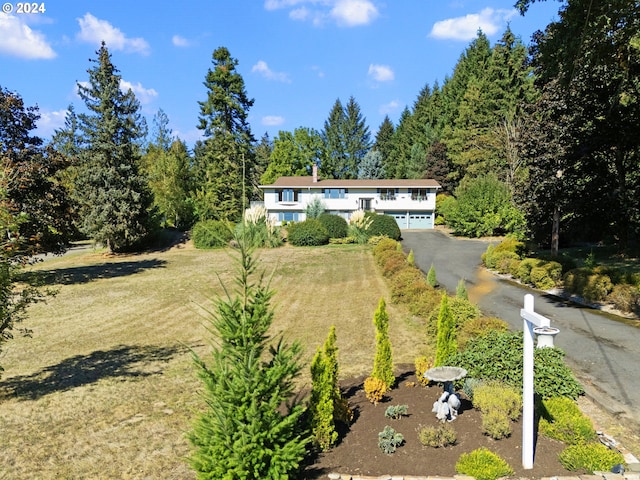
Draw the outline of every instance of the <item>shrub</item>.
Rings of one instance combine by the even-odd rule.
[[[385,417],[393,419],[399,419],[403,416],[408,415],[408,405],[393,405],[388,407],[385,411]]]
[[[325,212],[326,208],[324,204],[320,198],[314,197],[312,201],[306,206],[305,210],[305,214],[307,219],[313,219],[311,218],[317,219]]]
[[[495,480],[500,477],[512,475],[514,472],[507,462],[496,454],[484,447],[482,447],[471,452],[462,454],[456,464],[456,472],[474,477],[477,480]]]
[[[612,450],[600,443],[594,442],[590,443],[571,445],[564,449],[559,455],[559,459],[564,468],[568,470],[573,471],[584,469],[591,475],[596,471],[610,471],[616,465],[625,463],[623,455],[620,453]]]
[[[218,220],[204,220],[195,224],[192,231],[191,236],[195,247],[201,249],[219,248],[226,247],[233,237],[233,227],[230,222]]]
[[[601,274],[594,274],[589,276],[582,295],[588,302],[600,302],[604,301],[613,288],[613,285],[609,276]]]
[[[435,448],[444,447],[455,444],[457,440],[457,435],[451,424],[441,424],[441,423],[436,426],[424,426],[419,428],[418,435],[418,439],[422,445]]]
[[[343,238],[347,236],[348,230],[348,224],[346,220],[342,217],[338,215],[323,213],[318,218],[327,231],[330,238]]]
[[[434,288],[438,287],[438,283],[435,268],[433,264],[431,264],[427,274],[427,281],[430,286]]]
[[[521,262],[517,254],[513,252],[504,251],[499,253],[495,254],[495,270],[502,274],[510,274],[517,269]]]
[[[470,339],[487,334],[489,331],[493,330],[501,332],[505,332],[509,330],[509,324],[503,320],[495,317],[486,317],[482,316],[480,317],[472,318],[465,322],[460,329],[458,335],[458,346],[461,351],[465,349],[467,344]]]
[[[584,391],[582,387],[575,378],[572,371],[564,364],[564,352],[557,348],[541,348],[534,350],[535,372],[535,391],[543,398],[561,397],[563,396],[576,400]]]
[[[512,236],[507,236],[504,240],[497,245],[490,244],[482,255],[481,258],[483,263],[487,268],[494,269],[496,268],[498,260],[503,257],[503,252],[509,252],[515,254],[515,258],[512,254],[506,256],[519,259],[522,258],[526,249],[525,244]]]
[[[373,255],[376,259],[382,252],[387,251],[396,251],[399,243],[395,240],[386,237],[381,239],[376,245],[373,250]]]
[[[512,432],[511,422],[508,416],[503,412],[499,410],[490,410],[487,412],[482,414],[482,427],[483,433],[495,440],[499,440],[510,436]]]
[[[466,287],[465,281],[464,279],[460,279],[457,285],[456,290],[456,297],[461,298],[465,300],[468,300],[468,293]]]
[[[396,303],[406,303],[410,302],[427,290],[430,289],[421,271],[412,267],[407,267],[396,273],[390,280],[391,300]]]
[[[384,383],[387,389],[392,388],[395,382],[395,377],[393,371],[393,365],[391,343],[389,337],[389,320],[384,299],[382,297],[374,314],[373,322],[376,330],[376,350],[373,369],[371,376],[380,380]]]
[[[503,413],[507,418],[516,421],[520,415],[522,408],[522,400],[520,390],[498,381],[487,381],[479,385],[474,389],[473,396],[473,406],[484,413],[495,411]]]
[[[556,283],[549,275],[549,273],[545,266],[540,266],[532,268],[530,276],[532,284],[537,288],[541,290],[548,290],[555,287]]]
[[[596,433],[593,427],[591,420],[582,413],[574,401],[565,397],[550,398],[537,403],[537,407],[540,417],[538,428],[540,433],[546,436],[563,442],[570,445],[587,443],[596,439]]]
[[[614,286],[610,294],[608,295],[607,300],[613,304],[615,308],[623,312],[632,313],[640,311],[640,290],[635,286],[627,284],[620,284]]]
[[[405,255],[401,252],[396,251],[394,252],[389,252],[382,267],[382,272],[383,276],[389,278],[401,270],[409,267],[409,265],[407,264]]]
[[[401,231],[396,221],[392,216],[383,214],[378,214],[367,212],[367,215],[371,215],[371,223],[367,230],[369,236],[383,235],[395,240],[401,240]]]
[[[251,207],[245,211],[242,222],[238,223],[236,227],[236,237],[241,238],[253,248],[262,248],[264,247],[271,248],[280,246],[283,242],[280,228],[276,226],[264,207]]]
[[[364,388],[366,397],[369,401],[375,405],[383,399],[384,395],[387,391],[387,387],[385,383],[381,380],[377,378],[371,377],[367,377],[364,382]]]
[[[329,240],[329,235],[327,231],[320,221],[316,219],[309,219],[302,222],[292,224],[288,226],[288,242],[295,246],[317,246],[327,244]]]
[[[468,399],[473,402],[474,395],[475,391],[478,387],[484,383],[482,380],[476,378],[470,377],[466,377],[463,382],[462,390]]]
[[[538,267],[541,262],[539,259],[531,258],[524,258],[520,263],[517,269],[514,273],[514,276],[522,282],[527,284],[531,283],[531,272],[533,268]]]
[[[425,289],[421,293],[410,299],[410,303],[408,304],[408,308],[411,314],[428,318],[433,311],[438,306],[441,299],[441,292],[427,285]]]
[[[449,357],[455,354],[457,350],[456,333],[456,320],[449,307],[448,297],[445,293],[442,298],[437,321],[437,335],[436,352],[434,366],[440,366],[445,365]]]
[[[368,238],[366,242],[367,244],[375,246],[376,245],[381,241],[385,239],[388,239],[388,237],[383,235],[378,235],[369,237]]]
[[[380,449],[386,454],[393,454],[399,446],[401,446],[404,441],[404,438],[402,434],[397,432],[389,426],[385,426],[384,430],[378,434],[378,444]]]
[[[396,250],[387,249],[379,252],[374,257],[377,264],[382,267],[390,257],[402,258],[404,261],[404,255]]]
[[[415,256],[413,250],[412,248],[407,256],[407,262],[410,266],[415,267]]]
[[[459,297],[450,297],[449,302],[449,307],[455,319],[455,324],[457,329],[460,329],[469,321],[480,317],[480,309],[475,305],[469,301]],[[427,319],[426,328],[428,337],[434,338],[437,334],[437,320],[439,311],[438,309],[434,309]]]
[[[430,380],[424,377],[424,373],[428,370],[434,366],[434,361],[432,357],[424,356],[420,356],[415,358],[414,363],[416,376],[419,383],[426,386],[430,383]]]

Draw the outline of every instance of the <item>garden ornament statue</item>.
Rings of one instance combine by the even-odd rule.
[[[461,379],[465,377],[468,372],[464,369],[459,367],[445,366],[430,368],[424,373],[424,377],[431,381],[444,384],[444,391],[436,402],[434,402],[432,412],[436,413],[436,417],[442,422],[447,421],[453,421],[457,416],[461,404],[459,396],[454,391],[454,387],[453,382]]]

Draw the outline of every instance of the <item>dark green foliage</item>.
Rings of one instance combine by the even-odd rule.
[[[347,236],[348,230],[348,224],[346,220],[342,217],[338,215],[323,213],[318,218],[323,225],[326,229],[328,233],[330,238],[343,238]]]
[[[479,480],[495,480],[500,477],[512,476],[514,472],[507,462],[496,454],[484,447],[483,447],[468,453],[463,453],[456,464],[456,473],[467,475]]]
[[[439,423],[437,426],[425,426],[420,428],[418,432],[418,438],[421,444],[428,447],[437,448],[444,447],[455,444],[457,440],[457,434],[451,425]]]
[[[79,171],[74,191],[81,205],[82,228],[89,237],[115,252],[129,251],[141,248],[142,244],[157,227],[157,221],[153,207],[153,196],[146,179],[140,172],[140,155],[138,143],[144,134],[140,106],[132,90],[122,93],[120,86],[121,75],[111,61],[111,57],[103,41],[95,60],[90,60],[96,66],[89,69],[89,83],[78,85],[78,92],[90,113],[78,115],[82,137]]]
[[[395,376],[393,370],[393,364],[391,344],[389,337],[389,318],[386,309],[385,301],[381,297],[378,307],[375,312],[373,321],[376,331],[376,353],[375,353],[373,370],[371,377],[382,381],[388,389],[392,388],[395,383]]]
[[[470,340],[465,350],[450,358],[449,363],[466,369],[470,377],[481,379],[489,379],[500,380],[511,386],[521,387],[523,374],[522,337],[522,332],[500,332],[491,329],[487,334]],[[584,392],[571,371],[564,363],[564,353],[556,348],[543,348],[534,350],[534,391],[543,398],[564,396],[575,399]]]
[[[228,246],[233,236],[233,225],[227,221],[211,220],[204,220],[195,224],[191,233],[191,238],[196,248],[204,249],[217,248],[223,248]]]
[[[307,219],[306,221],[291,224],[287,226],[287,238],[289,243],[295,246],[315,246],[324,245],[329,242],[329,235],[323,224],[317,219]]]
[[[437,321],[437,335],[436,350],[434,366],[436,367],[446,365],[448,358],[457,352],[456,333],[456,320],[449,307],[448,297],[445,293],[442,298]]]
[[[604,301],[613,289],[613,284],[610,277],[599,268],[594,269],[586,268],[579,268],[570,271],[565,274],[563,278],[565,290],[576,295],[583,297],[586,301],[595,303]]]
[[[396,449],[404,443],[404,438],[402,434],[397,432],[389,426],[385,426],[384,430],[378,434],[378,443],[379,447],[384,453],[389,455],[395,453]]]
[[[190,457],[191,465],[200,479],[246,479],[289,478],[295,474],[307,453],[308,433],[301,429],[301,418],[304,412],[303,406],[294,398],[295,379],[301,370],[300,357],[301,349],[299,343],[287,344],[282,338],[272,339],[268,333],[273,320],[273,311],[270,305],[272,293],[261,277],[255,281],[257,263],[240,238],[238,240],[238,272],[235,289],[216,302],[216,312],[211,312],[210,320],[216,346],[212,348],[210,361],[206,361],[194,354],[195,365],[204,388],[203,393],[205,408],[196,421],[189,437],[194,449]]]
[[[401,240],[401,232],[395,219],[391,215],[367,213],[367,215],[372,219],[371,223],[367,230],[368,236],[386,236],[394,240]]]
[[[457,330],[462,329],[466,323],[480,317],[481,313],[479,308],[469,301],[459,297],[449,297],[448,300],[449,307],[455,320],[455,326]],[[426,328],[427,335],[431,338],[436,338],[437,334],[437,326],[439,311],[437,308],[427,317]]]
[[[539,432],[547,437],[559,440],[568,445],[582,444],[596,440],[597,436],[591,421],[580,409],[574,400],[566,397],[555,397],[546,399],[537,402],[536,409],[540,418],[538,426]]]
[[[606,446],[598,442],[592,442],[588,443],[571,445],[564,449],[559,455],[559,459],[564,468],[570,471],[584,470],[589,474],[596,472],[609,472],[615,465],[626,464],[623,455],[619,452],[610,449]]]
[[[509,330],[509,324],[504,320],[494,317],[478,316],[480,317],[470,318],[459,328],[457,340],[458,340],[458,346],[461,351],[464,351],[469,340],[486,334],[490,331],[495,330],[502,332],[505,332]]]

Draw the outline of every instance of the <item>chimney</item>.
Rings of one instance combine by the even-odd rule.
[[[312,166],[312,174],[313,180],[312,178],[313,183],[317,183],[318,181],[318,170],[317,163],[314,162]]]

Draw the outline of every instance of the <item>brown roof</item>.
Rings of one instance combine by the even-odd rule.
[[[432,179],[350,179],[352,180],[328,179],[324,180],[320,179],[316,182],[313,182],[313,176],[279,177],[273,184],[267,185],[260,185],[261,188],[270,187],[331,188],[396,188],[400,187],[405,188],[441,188],[440,184],[436,181]]]

